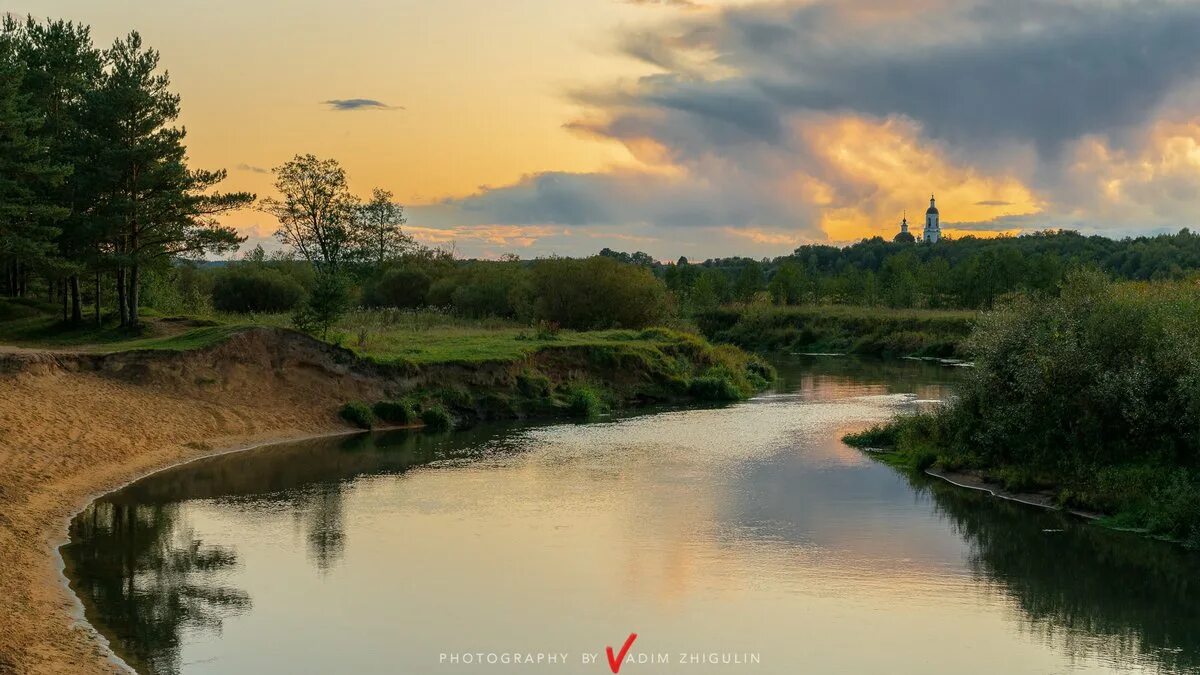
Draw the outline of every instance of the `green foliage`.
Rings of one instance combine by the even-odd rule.
[[[570,413],[577,417],[592,419],[602,414],[606,408],[601,395],[595,388],[584,384],[576,384],[568,390],[566,398]]]
[[[364,429],[372,429],[376,420],[371,408],[366,404],[362,402],[348,402],[339,411],[339,416],[347,422],[357,427]]]
[[[442,405],[435,405],[422,410],[420,417],[422,421],[429,430],[438,431],[444,431],[453,428],[453,419],[448,411]]]
[[[839,306],[776,307],[756,305],[748,307],[728,307],[701,312],[695,318],[701,332],[711,340],[735,344],[746,349],[763,352],[786,351],[830,352],[884,355],[951,357],[965,355],[964,345],[976,316],[976,312],[937,310],[894,310]]]
[[[900,453],[914,459],[935,450],[941,463],[983,471],[1010,490],[1024,491],[1056,485],[1067,504],[1114,514],[1114,522],[1181,540],[1192,538],[1200,518],[1200,396],[1200,288],[1191,283],[1112,283],[1096,271],[1070,274],[1055,297],[1013,299],[994,312],[983,315],[969,341],[976,365],[955,401],[937,412],[898,419],[890,429]]]
[[[412,404],[406,401],[396,401],[386,400],[375,403],[371,408],[376,418],[395,425],[410,425],[419,419]]]
[[[689,386],[689,393],[698,400],[727,402],[741,400],[743,396],[728,374],[724,373],[711,373],[703,375],[692,380]]]
[[[212,304],[216,310],[236,313],[257,312],[280,312],[294,310],[304,298],[305,290],[296,279],[274,268],[241,264],[230,266],[216,274],[212,286]]]
[[[415,308],[425,306],[431,283],[429,275],[422,270],[405,267],[397,267],[386,270],[377,278],[368,283],[364,289],[364,303],[371,307]]]
[[[571,329],[586,330],[620,327],[639,328],[663,321],[670,314],[665,285],[646,267],[622,263],[610,257],[597,256],[583,260],[560,258],[538,260],[532,264],[532,285],[536,317]]]
[[[845,435],[842,439],[848,446],[859,448],[894,448],[897,443],[897,433],[898,429],[896,424],[889,424],[885,425],[875,425],[863,431]]]
[[[338,274],[326,271],[320,274],[306,303],[299,308],[293,317],[293,324],[299,329],[319,336],[323,339],[327,338],[331,327],[345,314],[349,307],[349,292],[344,278]]]

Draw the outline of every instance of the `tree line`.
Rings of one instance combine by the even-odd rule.
[[[175,125],[180,113],[180,98],[170,90],[170,79],[159,67],[159,55],[134,31],[102,50],[93,44],[88,26],[65,21],[21,20],[8,16],[0,26],[0,270],[0,291],[19,297],[43,293],[49,300],[61,299],[65,321],[83,322],[83,285],[91,283],[96,322],[100,322],[103,288],[111,288],[122,326],[138,325],[143,273],[169,265],[178,258],[231,251],[243,238],[216,220],[219,215],[250,204],[255,196],[242,192],[219,193],[212,189],[226,177],[225,172],[189,168],[183,128]]]
[[[1191,277],[1200,266],[1200,236],[1185,228],[1177,233],[1121,239],[1082,235],[1073,231],[1048,231],[989,239],[970,237],[943,240],[935,245],[893,242],[877,237],[863,240],[851,246],[807,245],[797,248],[792,254],[772,259],[726,258],[691,264],[685,257],[672,264],[651,264],[684,308],[706,309],[725,304],[767,301],[782,305],[831,304],[909,308],[991,309],[1002,296],[1018,291],[1054,295],[1067,273],[1079,268],[1097,269],[1118,280],[1175,280]]]

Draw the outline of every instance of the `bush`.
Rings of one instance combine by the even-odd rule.
[[[431,283],[430,276],[423,271],[401,267],[387,270],[365,286],[363,296],[364,304],[373,307],[418,308],[426,305]]]
[[[843,442],[855,448],[894,448],[897,443],[897,425],[893,424],[881,425],[877,424],[861,432],[848,434],[842,437]]]
[[[361,402],[351,402],[346,404],[340,409],[339,414],[342,419],[355,426],[365,429],[370,429],[374,426],[375,418],[370,407]]]
[[[573,416],[590,419],[597,417],[604,412],[605,407],[601,395],[594,389],[585,385],[576,385],[569,390],[567,397],[568,409]]]
[[[640,328],[663,322],[670,313],[665,284],[644,266],[623,263],[609,257],[599,256],[586,259],[553,258],[536,261],[531,268],[535,318],[556,323],[565,328],[580,330],[615,328]]]
[[[293,316],[293,325],[300,330],[319,336],[325,340],[328,336],[329,330],[345,313],[349,307],[349,292],[344,278],[337,274],[325,272],[319,275],[312,293],[305,304],[299,308]]]
[[[450,430],[453,426],[453,419],[447,410],[438,404],[422,411],[420,416],[427,429],[438,431]]]
[[[400,425],[409,425],[414,423],[418,418],[412,405],[406,402],[400,401],[379,401],[372,408],[374,415],[378,418],[391,424]]]
[[[296,280],[275,269],[251,265],[235,264],[217,274],[212,286],[212,303],[215,310],[240,313],[257,312],[281,312],[293,310],[301,303],[305,295],[304,287]]]
[[[689,387],[689,393],[694,397],[700,400],[726,402],[737,401],[743,398],[738,389],[728,377],[723,375],[710,375],[694,378]]]

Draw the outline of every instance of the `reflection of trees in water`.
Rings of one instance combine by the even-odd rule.
[[[220,631],[224,618],[250,607],[250,597],[241,590],[219,585],[214,573],[237,564],[234,550],[204,544],[179,522],[179,503],[196,499],[231,500],[244,507],[284,505],[295,513],[306,533],[309,555],[320,572],[328,571],[340,561],[346,546],[343,512],[344,491],[351,480],[364,475],[396,474],[435,460],[467,457],[502,448],[506,426],[491,425],[449,434],[423,434],[402,431],[317,440],[214,457],[161,472],[97,502],[76,517],[71,524],[71,543],[62,549],[68,577],[86,609],[88,620],[109,639],[115,651],[141,673],[172,673],[180,671],[181,636],[188,631]]]
[[[1190,672],[1200,668],[1200,556],[1168,544],[1083,524],[1072,518],[989,497],[937,482],[928,484],[938,508],[971,546],[971,566],[1019,606],[1033,631],[1073,656],[1091,655],[1123,661],[1147,659],[1153,667]]]
[[[340,561],[345,549],[345,535],[343,525],[343,502],[340,484],[325,483],[317,486],[313,491],[301,498],[295,513],[306,520],[308,551],[318,570],[323,573],[327,572]]]
[[[236,565],[236,555],[228,548],[205,545],[177,523],[178,507],[174,505],[131,506],[99,502],[89,507],[71,523],[71,543],[63,549],[73,587],[87,609],[88,618],[101,628],[117,653],[142,673],[174,673],[180,670],[180,640],[182,631],[196,629],[219,632],[224,617],[249,608],[251,598],[243,591],[217,584],[213,573]]]

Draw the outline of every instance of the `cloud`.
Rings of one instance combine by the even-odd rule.
[[[244,163],[240,163],[235,167],[239,170],[253,173],[264,174],[272,173],[270,169]]]
[[[874,234],[893,235],[903,211],[923,212],[929,192],[937,192],[946,227],[988,233],[1059,227],[1124,232],[1189,224],[1200,214],[1200,53],[1200,3],[1163,0],[775,0],[680,14],[648,30],[625,28],[616,41],[622,54],[649,66],[652,72],[634,81],[576,87],[568,96],[586,111],[565,126],[592,139],[623,145],[642,166],[589,173],[548,172],[429,207],[429,216],[449,222],[637,229],[656,239],[658,257],[674,257],[684,245],[727,256],[719,247],[751,244],[784,253],[792,242],[820,240],[843,242]]]
[[[623,4],[643,6],[653,6],[670,7],[688,9],[699,9],[705,6],[692,0],[617,0]]]
[[[356,98],[352,99],[335,99],[322,101],[322,104],[329,106],[331,110],[340,111],[371,110],[404,110],[405,108],[401,106],[391,106],[377,100],[361,98]]]

